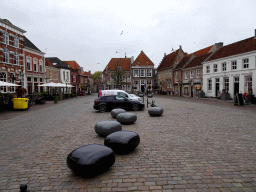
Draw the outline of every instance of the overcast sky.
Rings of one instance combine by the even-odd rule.
[[[0,18],[7,19],[15,25],[26,31],[25,36],[29,39],[42,51],[46,53],[45,57],[57,57],[62,60],[75,60],[86,71],[94,72],[103,70],[111,58],[117,58],[124,57],[126,52],[127,57],[134,56],[134,60],[139,54],[142,49],[157,67],[161,61],[165,53],[168,54],[177,49],[181,45],[184,52],[191,53],[219,42],[223,42],[225,45],[254,36],[254,29],[256,29],[256,0],[182,0],[173,1],[169,0],[146,1],[142,0],[129,1],[113,0],[93,1],[81,0],[0,0]]]

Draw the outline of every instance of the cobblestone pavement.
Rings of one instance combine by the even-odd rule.
[[[18,192],[20,184],[27,184],[30,191],[58,191],[62,192],[99,191],[156,191],[191,192],[244,191],[248,192],[256,190],[256,105],[235,106],[230,102],[225,102],[217,100],[183,98],[167,96],[154,96],[157,105],[164,108],[164,114],[160,117],[149,117],[147,110],[135,112],[138,118],[134,125],[123,125],[123,130],[136,131],[140,136],[141,142],[135,151],[127,155],[116,155],[116,162],[108,171],[94,178],[84,178],[74,175],[66,165],[66,156],[77,147],[92,143],[103,144],[105,139],[96,135],[94,128],[95,124],[102,120],[112,120],[110,113],[99,113],[92,108],[93,100],[98,96],[93,95],[69,99],[54,105],[51,101],[41,106],[33,106],[27,111],[0,113],[0,191],[7,192],[11,191]]]

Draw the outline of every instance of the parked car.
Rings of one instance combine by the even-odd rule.
[[[131,109],[135,111],[142,110],[144,109],[145,105],[140,101],[129,100],[128,98],[120,96],[121,95],[109,95],[107,96],[102,96],[94,100],[94,106],[93,106],[95,110],[99,110],[101,112],[109,111],[110,110],[116,108]]]
[[[140,101],[141,99],[141,98],[135,95],[136,96],[132,96],[128,93],[122,90],[101,90],[100,92],[99,90],[98,97],[102,96],[111,95],[117,95],[121,96],[126,97],[130,100],[135,100]]]

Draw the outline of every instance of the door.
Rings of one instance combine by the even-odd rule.
[[[215,97],[219,97],[219,79],[216,79],[215,90]]]
[[[191,86],[191,97],[193,97],[193,86]]]
[[[182,95],[182,87],[180,87],[179,97],[180,96]]]
[[[239,93],[239,77],[235,77],[234,80],[234,95],[236,95],[236,93]]]

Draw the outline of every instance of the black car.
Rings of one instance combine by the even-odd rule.
[[[94,100],[94,106],[93,106],[95,110],[99,110],[100,112],[104,112],[108,110],[110,110],[116,108],[131,109],[135,111],[142,110],[143,110],[145,106],[144,103],[143,103],[139,101],[129,100],[128,98],[120,96],[121,95],[110,95],[106,96],[102,96]]]

